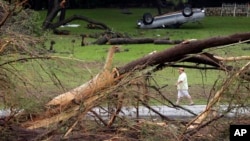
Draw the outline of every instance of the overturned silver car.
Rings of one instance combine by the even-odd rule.
[[[160,15],[153,17],[152,14],[148,13],[143,14],[143,18],[141,19],[137,22],[137,26],[140,28],[168,28],[166,27],[173,28],[178,28],[185,23],[190,22],[195,22],[199,21],[205,17],[205,10],[203,9],[197,8],[193,8],[190,6],[185,6],[182,11],[175,12],[171,13],[168,13]]]

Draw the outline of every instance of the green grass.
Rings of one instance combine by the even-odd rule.
[[[33,83],[41,86],[41,93],[46,93],[46,91],[53,92],[54,95],[65,91],[68,89],[73,88],[89,80],[100,71],[105,61],[107,55],[107,51],[112,45],[95,45],[81,46],[81,39],[80,34],[90,34],[103,32],[103,30],[91,30],[86,28],[87,22],[78,20],[71,23],[72,24],[80,24],[80,27],[76,28],[69,28],[65,27],[60,29],[70,30],[70,35],[54,35],[49,32],[45,35],[48,40],[45,47],[49,48],[49,44],[52,39],[56,42],[54,48],[57,53],[51,55],[63,58],[61,61],[55,60],[46,62],[47,65],[45,70],[56,73],[57,77],[65,88],[65,90],[58,85],[59,81],[55,80],[52,82],[48,80],[52,78],[45,72],[40,72],[43,70],[34,62],[28,63],[19,68],[20,70],[24,71],[23,75],[25,76],[27,69],[31,75],[27,79],[32,82],[32,79],[41,80]],[[115,32],[127,34],[132,37],[150,37],[159,38],[168,37],[173,40],[179,40],[195,38],[196,39],[204,39],[212,37],[221,36],[250,31],[250,18],[244,17],[206,17],[199,23],[192,23],[184,24],[180,29],[139,29],[135,26],[138,19],[142,18],[143,13],[148,12],[155,14],[157,13],[156,9],[138,8],[132,8],[129,10],[133,13],[129,15],[121,14],[120,9],[103,9],[85,9],[67,10],[67,18],[75,14],[82,15],[100,22],[104,23],[108,26]],[[195,103],[205,103],[204,93],[208,94],[211,87],[218,78],[224,76],[224,72],[212,70],[207,71],[203,71],[191,69],[186,69],[189,81],[191,94],[195,95]],[[127,49],[130,51],[124,52],[116,53],[114,57],[114,61],[113,65],[116,67],[122,66],[134,60],[142,57],[155,50],[160,51],[173,47],[175,45],[136,44],[131,45],[120,45],[122,50]],[[169,85],[164,91],[166,95],[172,97],[175,101],[176,93],[176,89],[174,85],[178,76],[177,70],[174,68],[167,68],[152,75],[160,86],[167,84]],[[220,49],[214,50],[207,50],[217,55],[228,57],[231,56],[250,55],[249,51],[244,51],[240,48],[250,46],[247,44],[242,44]],[[41,26],[46,15],[46,11],[38,11],[41,17],[41,21],[37,23]],[[87,41],[90,42],[94,40],[88,38]],[[74,54],[71,54],[72,48],[74,48]],[[43,76],[44,77],[40,79],[38,75]],[[59,88],[60,91],[56,91],[56,87]],[[37,73],[37,69],[40,70],[39,73]],[[48,89],[45,90],[46,84]],[[75,43],[71,42],[75,39]]]
[[[203,39],[219,36],[226,36],[232,34],[250,31],[250,18],[244,17],[217,17],[213,16],[209,17],[205,17],[200,23],[192,23],[184,24],[181,28],[177,29],[137,29],[136,24],[137,20],[140,19],[145,12],[151,12],[154,16],[157,12],[156,9],[140,8],[132,8],[129,10],[133,13],[129,15],[121,14],[120,9],[111,8],[109,9],[102,8],[100,9],[79,9],[73,10],[71,9],[67,10],[67,17],[75,14],[82,15],[95,20],[102,22],[111,27],[113,31],[122,33],[126,33],[132,37],[156,37],[154,38],[168,37],[173,40],[192,39],[190,38]],[[76,40],[74,47],[75,50],[74,57],[86,61],[100,61],[104,62],[108,49],[112,45],[89,45],[84,47],[80,46],[81,41],[80,34],[88,34],[104,32],[101,30],[91,30],[86,28],[86,21],[74,21],[71,23],[80,24],[81,26],[77,28],[58,28],[61,29],[66,29],[71,31],[71,36],[55,35],[49,35],[51,39],[56,40],[55,49],[59,51],[69,51],[73,46],[72,39]],[[121,45],[121,49],[129,49],[129,52],[125,52],[117,53],[114,58],[115,65],[123,65],[131,61],[142,57],[148,53],[155,50],[159,51],[175,46],[173,45],[165,45],[143,44],[135,44],[133,45]],[[249,51],[245,51],[241,50],[241,46],[248,46],[244,44],[245,45],[233,46],[222,50],[218,50],[210,51],[219,55],[226,56],[249,55]],[[189,80],[191,84],[199,84],[201,81],[199,77],[194,77],[198,74],[202,73],[198,71],[188,70],[188,73],[190,78]],[[205,79],[210,85],[217,78],[217,73],[211,71],[213,75]],[[46,11],[41,11],[41,17],[45,17]],[[172,74],[173,70],[168,71],[162,74]],[[165,82],[158,80],[162,83]],[[89,41],[93,39],[88,39]],[[209,71],[205,73],[209,73]]]
[[[219,36],[226,35],[238,32],[245,32],[249,30],[250,19],[246,17],[205,17],[201,22],[201,24],[194,23],[186,24],[180,29],[155,29],[151,30],[151,29],[146,30],[142,29],[137,29],[136,24],[137,20],[142,18],[143,13],[150,12],[154,15],[157,13],[156,9],[148,9],[144,8],[138,9],[133,9],[133,8],[129,10],[133,13],[128,15],[125,14],[121,14],[120,9],[84,9],[70,10],[72,9],[67,10],[67,17],[75,14],[82,15],[87,17],[104,23],[113,29],[113,31],[117,31],[121,32],[126,33],[133,36],[150,36],[150,37],[158,35],[165,36],[170,36],[174,39],[178,39],[183,38],[183,39],[192,38],[196,38],[201,39],[213,36]],[[98,32],[95,30],[88,30],[84,27],[86,27],[86,22],[82,21],[74,21],[71,23],[77,23],[82,26],[78,28],[71,28],[72,33],[80,34],[83,33],[89,33]],[[46,11],[42,11],[42,17],[46,16],[45,15]]]
[[[100,22],[104,23],[111,28],[114,32],[118,32],[127,34],[133,37],[152,37],[159,38],[168,37],[173,40],[182,40],[194,38],[199,39],[205,39],[211,37],[221,36],[228,35],[236,33],[245,32],[249,31],[250,18],[244,17],[205,17],[201,22],[201,24],[196,23],[192,23],[184,24],[181,28],[177,29],[137,29],[136,24],[137,20],[141,18],[143,13],[150,12],[156,15],[156,9],[148,9],[144,8],[140,9],[129,9],[133,13],[129,15],[121,14],[120,9],[105,9],[81,9],[73,10],[71,9],[67,10],[67,17],[71,16],[75,14],[82,15]],[[94,50],[100,47],[95,45],[88,46],[85,48],[78,49],[80,46],[81,41],[80,34],[90,34],[103,32],[103,30],[91,30],[86,28],[86,22],[77,20],[78,21],[72,21],[73,24],[80,24],[80,27],[76,28],[58,28],[61,29],[71,30],[71,36],[48,35],[50,40],[56,40],[56,45],[54,46],[58,49],[64,49],[71,48],[72,44],[71,42],[73,39],[76,40],[75,47],[78,51],[82,50],[86,50],[90,47]],[[146,51],[157,50],[161,50],[165,48],[172,47],[168,45],[161,45],[143,44],[145,45],[122,45],[128,48],[132,48],[135,46],[137,47],[140,53],[142,47]],[[93,53],[89,56],[78,54],[86,58],[96,60],[93,57]],[[46,11],[40,11],[41,15],[41,19],[45,19]],[[133,54],[133,56],[140,57],[141,53]],[[104,45],[100,48],[105,48],[110,47],[110,45]],[[94,39],[87,39],[90,43]],[[100,53],[99,51],[95,53]],[[128,61],[127,59],[123,61]]]

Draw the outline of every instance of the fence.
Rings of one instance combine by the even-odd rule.
[[[221,16],[242,16],[246,15],[248,18],[250,11],[250,5],[249,3],[243,4],[235,4],[237,3],[232,4],[222,3],[221,14]]]

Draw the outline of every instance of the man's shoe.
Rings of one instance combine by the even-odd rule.
[[[189,106],[195,105],[194,104],[194,103],[190,103]]]

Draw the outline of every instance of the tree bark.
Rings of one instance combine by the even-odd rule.
[[[247,33],[235,34],[229,36],[219,37],[214,37],[207,39],[199,40],[187,43],[188,44],[179,44],[173,47],[157,53],[140,58],[129,63],[121,67],[118,67],[117,69],[121,75],[135,69],[140,70],[145,68],[149,66],[153,66],[159,64],[163,64],[167,62],[170,62],[179,61],[184,55],[201,53],[204,49],[211,48],[224,45],[240,42],[250,39],[250,32]]]
[[[169,40],[169,38],[164,38],[160,39],[156,38],[112,38],[108,40],[108,43],[112,45],[125,44],[143,44],[147,43],[162,44],[178,44],[182,42],[183,41],[179,41]]]
[[[153,42],[157,39],[153,38],[113,38],[108,40],[109,44],[113,45],[122,44],[140,44],[151,43],[155,43]]]
[[[134,39],[130,38],[113,38],[108,41],[109,43],[109,44],[113,45],[122,44],[136,44],[149,43],[153,43],[155,39],[153,38],[132,38]]]
[[[169,40],[163,39],[156,39],[155,41],[154,39],[154,44],[171,44],[169,45],[173,44],[172,45],[181,43],[183,41],[177,40],[171,40],[167,39]]]
[[[103,23],[99,22],[94,20],[81,15],[74,15],[71,17],[61,21],[60,22],[52,23],[53,20],[56,16],[59,10],[61,10],[60,4],[57,0],[55,1],[54,2],[54,6],[50,13],[49,12],[45,20],[42,25],[43,29],[54,29],[62,25],[70,22],[74,20],[83,20],[88,22],[94,25],[96,25],[102,27],[102,28],[107,30],[111,30],[108,26]]]
[[[49,28],[54,29],[62,25],[70,22],[76,20],[82,20],[87,22],[93,24],[97,25],[103,28],[103,29],[110,30],[112,30],[105,24],[97,21],[81,15],[73,15],[73,16],[66,19],[60,22],[54,23],[56,24],[51,24],[48,26],[46,27]]]

